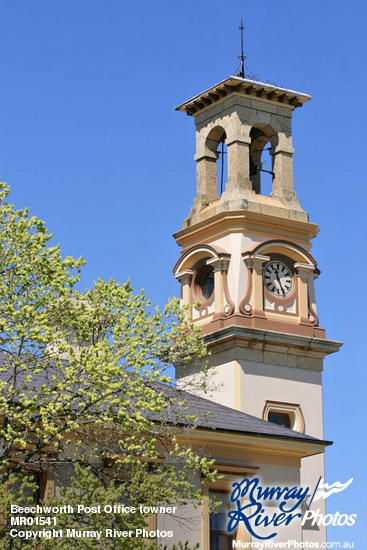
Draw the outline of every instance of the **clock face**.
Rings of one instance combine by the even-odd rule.
[[[292,274],[289,268],[283,263],[279,261],[270,261],[265,267],[263,273],[263,278],[265,287],[274,295],[278,297],[284,297],[288,295],[292,288],[293,284],[293,279]]]

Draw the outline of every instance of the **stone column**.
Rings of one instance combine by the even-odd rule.
[[[271,257],[267,256],[258,254],[246,254],[242,256],[247,267],[252,270],[252,281],[251,304],[252,310],[255,315],[262,314],[264,309],[263,280],[263,267],[264,263],[269,261]]]
[[[242,191],[252,191],[252,184],[250,178],[250,173],[249,148],[251,141],[249,137],[241,136],[236,136],[226,141],[228,151],[228,182],[226,187],[226,191],[231,191],[235,189]]]
[[[272,170],[274,173],[272,191],[271,196],[280,200],[287,206],[295,210],[302,210],[294,190],[293,173],[293,157],[294,151],[292,144],[291,137],[281,133],[279,135],[278,133],[279,143],[269,151],[272,156]]]
[[[308,284],[309,274],[314,271],[314,266],[304,263],[298,262],[294,264],[298,277],[298,294],[297,298],[298,302],[298,307],[300,322],[305,322],[309,323],[309,317],[308,294]]]
[[[180,282],[181,286],[181,305],[183,306],[191,304],[191,295],[190,291],[192,275],[193,275],[193,270],[187,269],[180,272],[175,275],[176,279]]]
[[[273,154],[273,170],[274,174],[272,195],[280,198],[285,197],[294,192],[293,181],[293,150],[290,152],[276,148]]]
[[[212,265],[214,269],[214,283],[215,301],[214,305],[215,309],[215,314],[223,313],[225,304],[225,296],[223,276],[224,272],[228,272],[229,263],[229,259],[217,258],[212,258],[205,263],[208,265]]]
[[[219,199],[217,192],[217,154],[212,152],[208,152],[202,155],[195,155],[195,159],[197,164],[196,168],[197,176],[197,195],[194,200],[194,206],[205,206],[214,201]]]

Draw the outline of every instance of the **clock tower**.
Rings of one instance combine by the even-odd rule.
[[[210,354],[210,364],[216,368],[210,400],[323,440],[322,381],[323,358],[338,350],[342,343],[326,339],[325,330],[319,325],[314,284],[320,272],[311,251],[311,242],[318,232],[318,226],[310,221],[297,198],[293,180],[292,116],[294,111],[310,100],[310,95],[245,78],[241,75],[229,77],[176,108],[195,119],[196,134],[197,195],[182,228],[173,236],[183,251],[174,268],[174,275],[180,283],[182,304],[189,306],[194,323],[201,329]],[[315,487],[320,476],[324,476],[323,454],[302,459],[301,486]],[[200,366],[194,364],[191,369],[177,367],[177,377],[182,387],[200,373]],[[225,154],[228,162],[228,176],[221,186],[218,182]],[[265,177],[271,177],[271,193],[265,193]],[[307,540],[319,540],[320,532],[309,532]],[[272,165],[265,172],[263,163],[266,154]]]

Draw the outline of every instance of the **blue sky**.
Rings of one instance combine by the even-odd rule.
[[[328,512],[359,513],[356,527],[329,529],[329,540],[354,541],[356,548],[363,548],[365,503],[365,376],[366,260],[364,252],[366,194],[365,105],[366,5],[363,1],[256,2],[222,1],[140,1],[132,5],[120,0],[16,0],[0,1],[1,40],[0,53],[1,94],[0,177],[12,186],[11,200],[19,207],[29,206],[32,213],[45,220],[66,255],[83,256],[88,261],[83,280],[86,287],[99,276],[125,281],[129,276],[137,289],[143,287],[155,303],[163,304],[169,296],[177,294],[178,286],[170,272],[180,253],[171,235],[181,227],[182,220],[187,216],[195,191],[195,139],[193,119],[174,111],[175,106],[233,73],[238,63],[240,14],[244,15],[246,60],[252,71],[283,86],[311,94],[313,99],[294,115],[295,188],[302,205],[321,229],[312,251],[322,272],[316,287],[321,326],[326,327],[328,338],[345,341],[342,352],[325,360],[324,385],[325,438],[335,441],[325,456],[328,481],[355,479],[346,492],[328,499]]]

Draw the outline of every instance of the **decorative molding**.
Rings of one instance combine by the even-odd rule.
[[[313,325],[318,326],[319,324],[319,320],[318,316],[316,312],[313,308],[309,300],[308,304],[309,314],[309,320]]]
[[[252,307],[250,303],[251,302],[252,286],[252,267],[248,267],[248,271],[247,286],[244,297],[242,299],[239,304],[239,310],[243,315],[248,316],[247,317],[252,315]]]
[[[253,254],[261,254],[269,252],[284,254],[284,255],[293,260],[301,267],[301,266],[312,271],[316,269],[317,263],[310,253],[296,243],[283,239],[273,239],[261,243],[255,246],[250,252]]]
[[[259,466],[250,466],[237,463],[227,463],[219,462],[215,461],[214,464],[210,465],[209,468],[212,471],[216,470],[220,473],[225,474],[238,474],[242,475],[247,474],[256,474],[259,469]]]
[[[190,284],[191,282],[192,276],[194,272],[190,269],[185,269],[185,270],[178,272],[175,274],[175,278],[182,284],[180,285]]]
[[[254,268],[259,267],[261,268],[265,262],[270,261],[270,256],[258,254],[251,252],[245,251],[247,252],[242,253],[242,256],[243,260],[248,268],[250,269]]]
[[[230,318],[224,320],[220,323],[212,323],[206,328],[211,330],[203,330],[204,341],[212,354],[233,349],[235,347],[244,349],[244,360],[251,349],[258,359],[253,358],[258,362],[266,362],[259,357],[267,352],[277,352],[288,359],[286,366],[322,371],[322,359],[329,354],[337,352],[344,343],[325,339],[323,330],[313,326],[303,327],[294,326],[299,329],[298,333],[287,331],[275,331],[270,329],[269,323],[266,323],[266,319],[257,319],[268,326],[262,328],[251,326],[251,320],[239,315],[235,315]],[[310,357],[310,363],[308,367],[302,367],[305,357]],[[298,356],[302,358],[299,367],[297,361],[292,359]],[[283,324],[277,322],[278,328]],[[290,326],[289,322],[282,325]],[[304,333],[307,328],[308,335]]]
[[[229,262],[231,255],[223,249],[219,247],[205,244],[199,244],[189,248],[189,249],[184,252],[176,263],[173,269],[173,274],[175,275],[187,269],[192,270],[199,260],[206,259],[221,260],[224,262]]]
[[[224,315],[227,317],[231,316],[234,313],[235,309],[235,305],[230,296],[228,284],[228,278],[227,271],[223,271],[223,284],[224,296],[227,303],[225,304],[224,309]]]
[[[219,271],[227,272],[229,267],[230,257],[229,253],[226,257],[215,257],[211,258],[206,261],[206,265],[209,265],[214,267],[214,272]]]
[[[284,316],[282,320],[280,314],[277,318],[271,315],[272,312],[266,312],[267,318],[263,311],[253,310],[252,315],[246,316],[239,313],[235,313],[227,318],[215,319],[209,324],[201,327],[203,336],[214,333],[222,329],[234,326],[243,329],[245,328],[270,332],[291,334],[297,336],[303,336],[307,338],[314,338],[325,339],[325,329],[314,325],[306,319],[299,323],[297,318]]]

